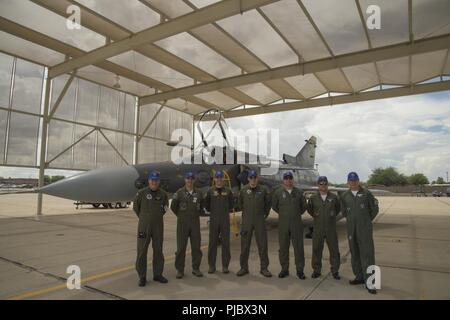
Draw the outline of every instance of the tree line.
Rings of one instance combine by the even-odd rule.
[[[409,176],[398,172],[396,168],[392,167],[388,167],[386,168],[378,168],[374,169],[368,179],[367,184],[372,185],[396,186],[413,185],[423,185],[430,184],[429,179],[422,173],[415,173]],[[444,184],[445,182],[442,177],[438,177],[436,181],[430,182],[433,184]]]
[[[51,176],[45,175],[44,178],[44,185],[47,185],[58,181],[61,180],[65,179],[65,176],[55,175],[57,176]]]

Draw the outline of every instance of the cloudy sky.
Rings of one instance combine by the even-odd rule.
[[[407,175],[422,171],[430,180],[435,180],[439,175],[445,178],[445,174],[450,168],[450,92],[438,93],[326,107],[278,113],[228,120],[229,126],[235,129],[244,129],[250,126],[256,128],[278,128],[280,132],[280,152],[295,155],[310,136],[315,135],[318,139],[316,158],[320,173],[329,177],[332,181],[339,182],[345,181],[347,173],[352,170],[359,172],[361,179],[366,180],[372,169],[379,167],[394,166]]]
[[[347,171],[354,170],[358,172],[362,180],[366,180],[373,168],[380,167],[393,166],[406,175],[422,171],[430,180],[434,180],[439,176],[445,177],[446,171],[450,171],[450,93],[444,92],[406,97],[302,110],[240,118],[228,119],[228,124],[232,129],[263,128],[276,128],[280,130],[280,152],[295,155],[309,137],[315,135],[318,139],[316,159],[321,174],[326,175],[334,182],[345,182]],[[0,167],[0,176],[12,176],[31,177],[37,176],[37,170]],[[59,174],[59,171],[48,170],[48,174]],[[74,172],[62,172],[67,175]]]

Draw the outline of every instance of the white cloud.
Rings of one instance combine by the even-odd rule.
[[[358,171],[362,179],[366,180],[375,167],[395,166],[406,175],[421,171],[431,180],[435,180],[437,176],[444,176],[450,162],[450,121],[449,94],[440,94],[443,96],[424,95],[373,101],[344,105],[286,112],[267,115],[254,116],[249,123],[248,118],[232,119],[227,120],[231,128],[244,128],[250,124],[256,127],[276,128],[280,129],[280,152],[295,155],[303,145],[303,140],[315,135],[319,139],[316,158],[321,174],[328,175],[332,181],[340,182],[345,181],[346,174],[352,170]],[[439,130],[430,130],[434,126],[439,126]],[[414,129],[421,126],[421,130]]]

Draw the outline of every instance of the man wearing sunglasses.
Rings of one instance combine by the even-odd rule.
[[[249,183],[240,190],[238,200],[239,207],[242,211],[241,244],[241,252],[240,261],[241,269],[238,271],[237,276],[243,276],[249,273],[248,262],[253,231],[255,235],[260,259],[260,273],[267,278],[273,276],[268,269],[269,262],[268,253],[267,231],[265,221],[270,212],[270,204],[271,200],[269,190],[264,186],[258,185],[258,174],[254,169],[248,172],[248,179]]]
[[[274,192],[272,199],[272,209],[279,214],[279,222],[278,226],[279,236],[279,258],[281,266],[281,271],[278,278],[283,278],[289,276],[289,249],[291,241],[294,251],[295,261],[297,272],[297,276],[302,280],[306,279],[304,272],[305,259],[304,254],[303,231],[303,227],[301,215],[306,211],[306,201],[302,191],[294,186],[293,176],[292,172],[284,172],[282,186]]]
[[[202,257],[201,246],[200,219],[200,215],[203,208],[203,200],[202,193],[194,187],[195,176],[193,172],[187,172],[185,175],[185,186],[179,189],[173,196],[171,204],[171,209],[177,217],[177,249],[175,263],[175,267],[177,271],[176,279],[182,279],[184,274],[186,247],[190,237],[192,255],[192,274],[198,277],[202,277],[203,275],[199,269]]]
[[[339,280],[340,278],[339,274],[340,260],[339,246],[336,225],[336,216],[340,211],[340,204],[338,196],[328,191],[328,181],[326,176],[320,176],[317,181],[318,187],[318,192],[314,194],[309,198],[307,206],[308,213],[313,217],[314,221],[313,243],[312,248],[313,252],[312,257],[312,265],[313,271],[312,278],[317,278],[321,276],[322,258],[324,243],[326,241],[330,255],[331,272],[334,279]]]
[[[356,279],[350,281],[351,285],[365,284],[369,293],[376,294],[376,290],[367,288],[367,281],[370,275],[367,272],[369,266],[375,265],[375,256],[372,221],[379,212],[378,201],[369,190],[361,187],[358,176],[356,172],[349,172],[348,179],[349,190],[343,193],[341,200],[341,205],[343,216],[346,217],[348,238],[350,248],[352,269]]]

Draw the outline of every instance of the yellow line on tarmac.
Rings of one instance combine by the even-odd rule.
[[[62,284],[56,286],[39,290],[29,292],[16,296],[11,297],[6,300],[21,300],[32,297],[48,293],[62,289],[67,288],[67,286],[66,284]]]
[[[28,292],[15,296],[9,298],[6,300],[21,300],[57,291],[63,289],[67,288],[67,284],[65,283],[42,289],[35,290]],[[136,267],[133,264],[132,266],[128,266],[97,274],[81,279],[81,284],[85,284],[85,283],[100,279],[117,274],[128,271],[132,270]],[[164,261],[167,262],[174,260],[176,256],[171,256]],[[204,246],[200,248],[205,250],[209,246]],[[191,254],[191,251],[187,251],[187,254]],[[149,264],[153,261],[150,259]]]

